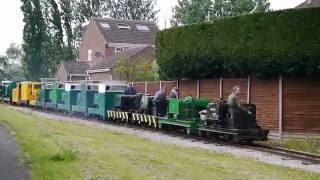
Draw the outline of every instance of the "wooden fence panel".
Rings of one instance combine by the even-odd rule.
[[[251,104],[255,104],[257,108],[257,118],[259,122],[262,127],[267,128],[273,131],[278,131],[279,121],[279,83],[278,79],[270,80],[261,80],[253,79],[251,82],[250,100]]]
[[[241,104],[242,103],[246,103],[247,101],[247,95],[248,79],[223,79],[223,99],[226,100],[228,99],[228,97],[232,91],[234,86],[237,85],[239,85],[241,90],[239,96]]]
[[[211,101],[215,101],[219,99],[220,95],[220,79],[213,79],[209,80],[200,80],[200,98],[205,98],[210,100]]]
[[[172,89],[172,88],[177,87],[177,81],[162,81],[161,84],[162,87],[166,88],[167,92],[167,95],[169,95]]]
[[[154,96],[156,92],[160,89],[160,81],[155,81],[153,82],[147,82],[147,94],[151,94],[149,95]]]
[[[189,81],[181,80],[183,81],[179,81],[179,98],[183,98],[190,95],[195,98],[197,98],[197,81]]]
[[[320,95],[319,97],[320,90],[320,79],[308,79],[284,78],[283,83],[283,126],[285,132],[302,133],[320,133]]]
[[[134,81],[133,86],[136,90],[138,93],[145,93],[145,82],[135,82]]]

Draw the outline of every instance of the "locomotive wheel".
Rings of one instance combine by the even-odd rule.
[[[234,140],[233,139],[233,135],[228,134],[224,134],[224,140],[229,142],[230,141]]]
[[[190,136],[191,132],[191,128],[185,128],[185,131],[188,136]]]
[[[210,135],[212,135],[211,132],[206,132],[206,137],[209,139],[211,139],[212,136]]]

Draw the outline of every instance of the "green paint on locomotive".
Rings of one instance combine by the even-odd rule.
[[[208,104],[209,104],[209,100],[205,99],[194,99],[191,97],[186,97],[186,98],[182,100],[178,99],[169,99],[169,104],[167,117],[161,118],[159,118],[159,126],[160,130],[164,125],[171,127],[169,126],[176,126],[180,127],[184,129],[188,135],[191,133],[197,132],[197,128],[201,126],[201,122],[199,112],[204,109],[206,109]]]

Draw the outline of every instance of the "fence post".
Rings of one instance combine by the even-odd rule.
[[[220,76],[220,99],[223,98],[223,80]]]
[[[162,88],[162,81],[160,81],[159,84],[159,90],[163,89]]]
[[[283,138],[283,80],[281,74],[279,77],[279,139],[282,140]]]
[[[197,99],[201,98],[200,97],[200,80],[198,78],[197,83]]]
[[[146,80],[145,85],[145,94],[147,94],[148,82]]]
[[[175,86],[179,89],[178,98],[179,100],[180,97],[180,93],[181,91],[179,85],[179,80],[177,80],[177,85]]]
[[[248,76],[248,81],[247,94],[247,104],[250,104],[250,97],[251,83],[251,78],[252,77]]]

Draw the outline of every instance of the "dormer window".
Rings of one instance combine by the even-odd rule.
[[[128,30],[130,30],[131,29],[129,25],[121,23],[119,23],[118,26],[119,29]]]
[[[144,25],[136,25],[137,30],[145,32],[149,32],[150,30],[148,26]]]
[[[111,29],[110,25],[106,22],[100,22],[100,24],[103,28],[107,29]]]

